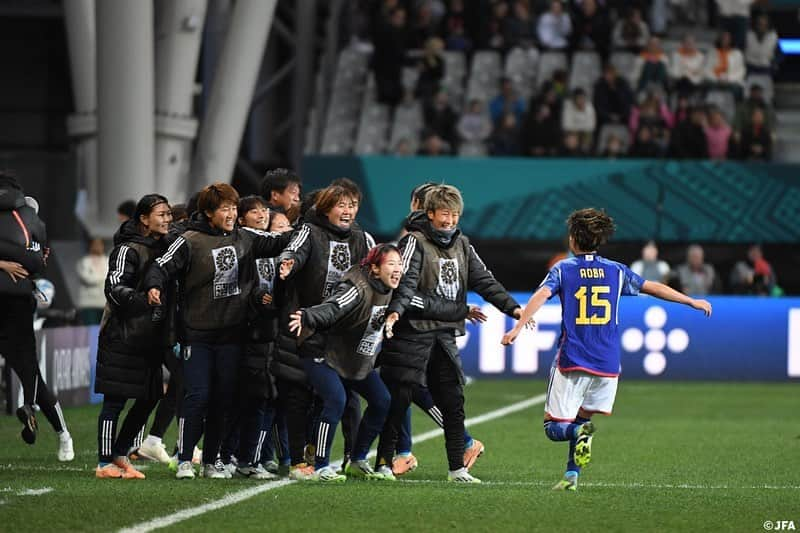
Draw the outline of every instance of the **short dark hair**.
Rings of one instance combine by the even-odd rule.
[[[420,206],[424,205],[425,196],[428,191],[437,184],[433,182],[426,182],[416,187],[412,190],[410,199],[412,202],[416,200]]]
[[[198,202],[199,192],[194,192],[189,198],[186,204],[186,209],[189,216],[190,216],[199,210],[197,206]]]
[[[331,182],[331,186],[332,185],[340,186],[347,190],[351,192],[354,198],[360,203],[362,199],[362,194],[361,190],[357,184],[352,180],[346,177],[342,177],[338,178]]]
[[[137,203],[133,200],[124,200],[117,208],[117,213],[121,215],[125,216],[132,219],[135,215],[137,207]]]
[[[262,180],[260,190],[261,196],[269,201],[271,196],[271,192],[274,191],[281,193],[292,183],[296,183],[299,187],[302,183],[299,176],[292,170],[284,168],[277,168],[267,172]]]
[[[239,216],[243,216],[243,214],[259,205],[266,208],[267,206],[265,201],[262,197],[254,195],[250,195],[240,199],[238,205],[238,210]]]
[[[189,218],[189,213],[185,204],[176,204],[172,206],[172,210],[173,222],[179,222]]]
[[[311,208],[315,207],[316,201],[318,197],[322,191],[322,189],[315,189],[306,194],[303,198],[301,204],[299,208],[299,216],[305,218],[306,215]],[[291,218],[292,213],[287,212],[287,217]]]
[[[357,199],[352,190],[339,185],[329,185],[328,187],[320,191],[315,201],[316,210],[319,215],[326,216],[337,204],[342,198],[351,198],[356,201]]]
[[[139,217],[144,215],[145,216],[149,215],[157,205],[164,204],[168,204],[167,198],[159,194],[147,194],[140,199],[138,203],[134,204],[133,201],[129,201],[134,205],[134,210],[128,218],[133,218],[139,223]]]
[[[238,192],[229,184],[219,182],[209,185],[201,190],[198,196],[198,210],[204,214],[207,212],[212,212],[219,208],[224,203],[231,203],[238,208],[239,197]]]
[[[573,211],[567,219],[568,233],[572,237],[577,249],[584,252],[595,251],[601,245],[605,243],[613,234],[616,228],[613,219],[603,210],[592,208],[587,208]]]

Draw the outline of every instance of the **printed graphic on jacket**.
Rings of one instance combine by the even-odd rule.
[[[383,335],[383,327],[385,320],[385,315],[388,305],[373,306],[370,319],[363,335],[356,349],[356,354],[368,357],[373,357],[378,353],[381,347]]]
[[[341,279],[344,273],[351,265],[350,249],[347,243],[335,242],[330,242],[330,250],[328,264],[328,268],[322,298],[326,298],[332,293],[335,286]]]
[[[238,284],[238,260],[234,246],[224,246],[224,247],[213,249],[212,253],[214,260],[215,271],[213,287],[213,299],[220,299],[238,295],[242,292]]]
[[[459,278],[459,266],[457,260],[446,258],[439,258],[439,274],[436,294],[448,300],[455,301],[457,298],[460,283]]]
[[[271,295],[273,292],[273,288],[276,271],[275,258],[256,258],[256,264],[259,280],[259,288],[266,291]]]

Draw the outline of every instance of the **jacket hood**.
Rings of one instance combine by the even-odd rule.
[[[413,211],[406,219],[404,227],[408,232],[417,231],[423,233],[428,239],[438,247],[447,249],[453,246],[458,240],[461,234],[460,229],[456,229],[448,245],[443,245],[436,236],[435,231],[427,215],[424,211]]]
[[[21,207],[25,205],[25,197],[23,192],[15,182],[3,177],[0,180],[0,210],[9,211]]]
[[[221,236],[227,235],[229,233],[212,226],[205,214],[198,212],[194,212],[186,225],[186,229],[197,231],[210,235]],[[234,228],[234,233],[236,230],[236,225]]]
[[[138,243],[151,248],[156,248],[162,245],[163,239],[156,239],[150,236],[145,236],[140,233],[138,225],[135,220],[131,219],[122,224],[113,237],[113,243],[115,247],[125,243]]]

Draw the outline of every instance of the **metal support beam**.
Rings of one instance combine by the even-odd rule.
[[[252,104],[254,106],[260,103],[276,85],[280,83],[292,70],[296,64],[296,59],[292,58],[273,74],[270,77],[266,82],[258,86],[256,89]]]
[[[338,55],[339,31],[341,12],[344,6],[344,0],[332,0],[330,7],[330,15],[326,25],[325,48],[321,66],[322,78],[316,97],[316,129],[312,149],[315,154],[321,151],[325,120],[328,113],[328,108],[333,89],[333,83]]]
[[[197,132],[197,122],[193,114],[194,84],[207,5],[207,0],[162,0],[158,5],[156,36],[156,150],[155,155],[156,189],[175,203],[188,197],[192,142]]]
[[[302,156],[305,134],[305,125],[313,88],[313,74],[315,70],[314,59],[316,8],[316,0],[297,0],[296,5],[296,20],[303,22],[297,25],[296,65],[293,78],[292,121],[292,126],[290,146],[290,159],[294,168],[299,170]]]
[[[102,0],[96,5],[98,98],[98,168],[99,176],[97,220],[92,229],[102,236],[110,236],[117,227],[116,206],[123,200],[136,199],[155,190],[154,166],[154,58],[153,3],[148,1]]]
[[[233,10],[229,26],[236,30],[227,32],[224,45],[217,65],[204,119],[202,124],[191,174],[194,191],[214,181],[230,181],[234,169],[264,50],[272,23],[277,0],[237,0]]]
[[[97,137],[96,42],[95,19],[95,0],[64,0],[63,6],[70,64],[73,99],[75,112],[67,117],[67,130],[75,148],[76,175],[78,182],[78,189],[84,191],[86,201],[78,215],[88,227],[89,218],[96,218],[98,201],[97,162]]]

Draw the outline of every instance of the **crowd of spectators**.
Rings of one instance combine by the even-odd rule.
[[[373,43],[372,69],[375,76],[378,102],[393,106],[413,98],[422,103],[425,127],[416,143],[404,139],[389,149],[402,156],[419,143],[419,155],[457,154],[463,143],[482,146],[488,154],[500,156],[653,157],[770,160],[775,137],[774,113],[761,85],[744,86],[747,74],[773,75],[778,63],[777,36],[758,0],[661,1],[571,0],[567,1],[517,0],[376,0],[364,2],[365,34]],[[602,74],[592,86],[568,88],[569,73],[559,69],[528,98],[521,98],[510,78],[502,78],[497,96],[486,101],[451,102],[443,82],[446,78],[445,50],[463,52],[468,56],[479,50],[493,50],[505,56],[514,48],[563,51],[569,54],[587,50],[596,51],[603,65]],[[700,18],[719,31],[715,44],[705,51],[688,31],[675,51],[667,53],[661,44],[670,20],[697,22]],[[728,92],[736,98],[735,116],[729,116],[705,98],[711,90]],[[636,53],[632,72],[618,72],[608,58],[616,50]],[[403,89],[403,68],[415,64],[420,75],[413,91]],[[607,136],[600,135],[605,125],[616,125]]]
[[[723,292],[723,282],[714,266],[705,260],[704,248],[697,244],[692,244],[687,248],[685,261],[673,268],[665,261],[659,258],[657,244],[650,240],[642,249],[641,258],[630,265],[631,269],[646,280],[667,283],[688,294],[697,295],[705,295]],[[736,294],[747,294],[765,296],[779,296],[783,293],[778,284],[773,268],[763,255],[760,245],[754,244],[748,248],[746,257],[736,262],[732,269],[724,292]]]

